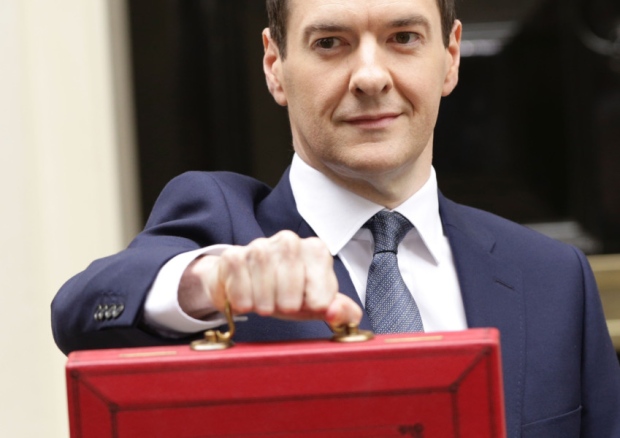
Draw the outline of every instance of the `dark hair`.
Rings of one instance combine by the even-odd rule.
[[[286,43],[288,11],[289,0],[266,0],[270,32],[273,39],[276,43],[280,51],[282,57],[286,57]],[[453,24],[456,19],[456,15],[455,0],[436,0],[440,11],[443,41],[446,48],[449,43]]]

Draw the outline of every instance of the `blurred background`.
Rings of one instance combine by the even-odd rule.
[[[121,250],[143,225],[158,193],[170,178],[186,170],[233,170],[275,184],[293,156],[286,111],[274,104],[266,89],[261,65],[262,49],[260,33],[266,22],[263,0],[0,0],[0,195],[2,200],[0,274],[0,348],[2,360],[0,380],[0,435],[14,437],[68,437],[63,355],[57,351],[51,336],[48,305],[60,285],[94,259]],[[596,270],[612,332],[620,332],[620,94],[620,4],[614,0],[457,0],[458,15],[464,23],[461,79],[456,91],[443,101],[436,133],[435,161],[440,187],[448,197],[504,216],[584,249]]]

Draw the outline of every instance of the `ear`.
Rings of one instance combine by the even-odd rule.
[[[451,33],[448,47],[446,49],[446,75],[443,87],[442,96],[447,96],[452,92],[458,83],[460,60],[460,47],[462,31],[462,25],[459,20],[455,20]]]
[[[282,83],[282,61],[279,50],[275,42],[271,37],[270,31],[267,27],[262,34],[264,50],[263,66],[267,84],[269,91],[279,105],[284,106],[288,105],[284,89]]]

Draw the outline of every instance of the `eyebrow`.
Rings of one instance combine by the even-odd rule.
[[[351,27],[335,23],[320,23],[308,25],[304,30],[304,40],[308,40],[313,34],[318,33],[344,33],[353,31]]]
[[[306,41],[315,33],[345,33],[354,31],[352,27],[334,22],[326,22],[324,23],[309,24],[304,30],[303,34]],[[408,17],[396,19],[389,22],[386,27],[389,29],[398,28],[404,28],[414,26],[423,26],[427,32],[430,32],[431,27],[428,19],[422,15],[417,14]]]
[[[425,16],[416,14],[408,17],[394,20],[389,23],[387,27],[390,28],[401,28],[413,26],[421,26],[425,28],[429,33],[431,28],[429,20]]]

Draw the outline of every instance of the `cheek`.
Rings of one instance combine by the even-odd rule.
[[[333,86],[336,82],[331,78],[326,75],[318,74],[313,76],[306,73],[302,76],[298,75],[293,78],[289,78],[289,84],[294,84],[294,86],[289,87],[290,93],[287,94],[289,110],[305,120],[305,124],[314,124],[323,123],[327,120],[330,120],[334,111],[340,103],[341,97],[341,93]]]
[[[430,54],[426,57],[414,58],[405,63],[393,63],[396,67],[393,71],[393,78],[401,90],[406,90],[407,94],[412,96],[418,100],[439,100],[442,94],[446,75],[446,71],[444,57],[436,54]]]
[[[417,70],[409,70],[408,74],[399,75],[395,85],[397,89],[403,97],[411,106],[414,113],[421,114],[431,115],[437,112],[442,95],[443,89],[443,81],[441,81],[438,71],[418,71],[414,73],[409,72]]]

